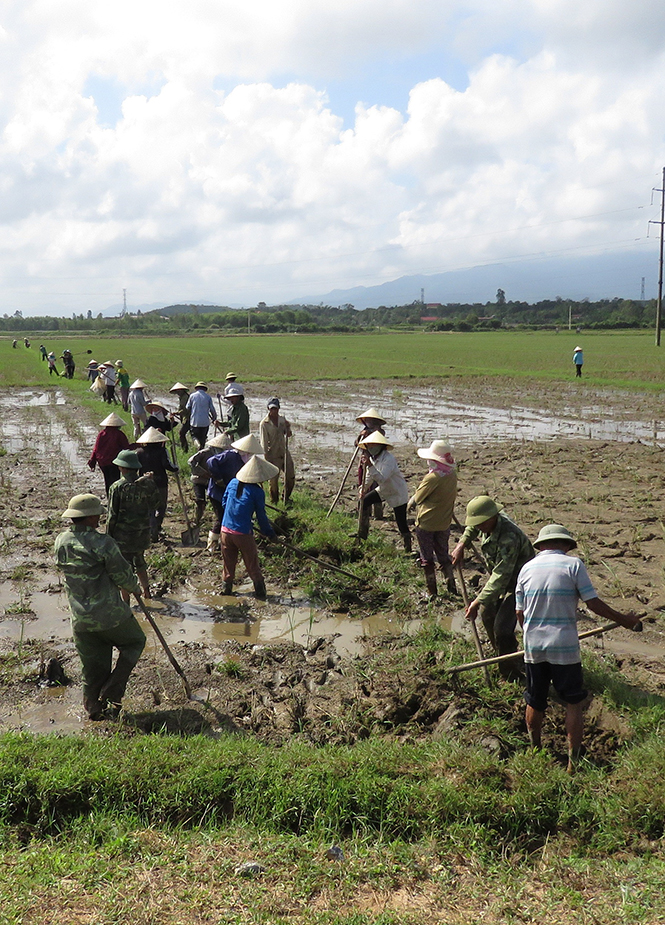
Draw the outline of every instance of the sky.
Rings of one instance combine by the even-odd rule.
[[[653,253],[654,269],[645,294],[655,296],[659,227],[662,169],[665,164],[665,4],[660,0],[307,0],[113,0],[5,0],[0,9],[0,313],[59,314],[98,312],[127,298],[127,304],[195,302],[235,305],[272,304],[334,289],[376,285],[409,274],[429,274],[538,257]]]

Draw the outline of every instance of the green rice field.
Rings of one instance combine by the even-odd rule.
[[[579,341],[585,350],[584,381],[599,386],[661,390],[665,384],[665,347],[656,348],[651,331],[573,334],[568,332],[398,333],[339,335],[274,335],[154,337],[73,337],[42,341],[59,356],[66,346],[75,354],[78,376],[92,355],[99,362],[122,358],[132,377],[140,376],[154,386],[169,386],[176,378],[191,386],[198,378],[219,384],[230,369],[238,373],[240,381],[263,381],[387,378],[413,377],[419,379],[466,376],[522,377],[558,381],[574,378],[573,349]],[[5,385],[34,385],[49,380],[46,364],[39,360],[37,337],[28,351],[20,340],[17,349],[11,349],[11,338],[2,338],[0,348],[5,353],[0,368],[0,382]]]

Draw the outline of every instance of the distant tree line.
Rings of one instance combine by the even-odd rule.
[[[24,318],[20,311],[0,317],[0,330],[8,333],[69,332],[73,333],[145,335],[194,333],[310,333],[359,332],[385,328],[403,330],[448,331],[476,331],[512,328],[567,328],[570,316],[574,328],[594,329],[649,328],[655,323],[655,300],[641,301],[614,299],[572,301],[559,298],[532,303],[507,300],[503,290],[498,290],[496,301],[484,303],[423,304],[418,301],[405,305],[356,310],[353,305],[283,305],[269,306],[261,302],[254,308],[241,310],[207,305],[174,305],[146,313],[136,312],[113,318],[88,313],[62,317],[40,316]]]

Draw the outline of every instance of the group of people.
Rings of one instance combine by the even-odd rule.
[[[263,483],[269,482],[272,501],[279,500],[279,472],[284,473],[284,498],[290,497],[296,476],[288,445],[292,426],[280,412],[280,399],[271,397],[258,437],[249,432],[249,416],[242,387],[230,373],[223,397],[231,409],[222,429],[210,428],[220,423],[206,383],[198,381],[191,392],[179,381],[169,390],[178,400],[178,409],[170,412],[159,402],[146,401],[144,382],[137,380],[129,387],[128,402],[135,428],[133,446],[122,432],[126,422],[113,411],[104,421],[88,464],[101,466],[108,495],[107,535],[96,532],[103,505],[94,495],[75,496],[62,517],[72,518],[72,526],[57,539],[56,556],[65,577],[72,610],[75,641],[84,667],[84,702],[90,718],[116,715],[129,675],[146,641],[128,606],[129,593],[151,596],[144,551],[158,537],[167,504],[168,472],[178,473],[175,454],[175,428],[180,425],[179,444],[185,448],[189,435],[197,447],[189,462],[199,525],[209,501],[215,515],[206,546],[213,555],[222,550],[224,594],[232,594],[238,558],[242,557],[259,600],[267,595],[252,524],[255,520],[261,533],[273,539],[276,533],[267,515]],[[500,672],[509,680],[525,679],[526,721],[532,746],[539,747],[550,683],[565,704],[570,771],[579,761],[583,723],[584,687],[576,622],[577,601],[584,601],[593,612],[628,628],[640,628],[637,615],[618,612],[599,598],[580,559],[569,554],[577,547],[573,535],[560,524],[545,525],[533,543],[496,500],[483,494],[468,501],[462,537],[449,554],[450,531],[458,489],[457,468],[451,446],[442,438],[416,450],[428,469],[412,496],[385,433],[386,420],[373,406],[356,419],[363,427],[355,442],[359,451],[359,538],[368,536],[370,511],[380,518],[384,502],[391,507],[407,554],[413,547],[407,512],[415,511],[415,534],[429,598],[437,598],[437,564],[443,574],[449,596],[457,593],[455,570],[461,572],[466,551],[477,541],[489,576],[466,609],[467,620],[481,620],[493,649],[501,657]],[[524,656],[509,657],[517,652],[516,624],[523,626]],[[113,646],[121,651],[115,668],[110,669]],[[169,433],[174,447],[172,460],[165,453]]]

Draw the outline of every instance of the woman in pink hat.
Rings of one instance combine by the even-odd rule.
[[[429,471],[418,487],[408,506],[417,508],[415,532],[420,550],[420,562],[424,570],[428,594],[432,599],[437,596],[436,561],[446,578],[448,592],[453,594],[457,592],[452,564],[448,550],[450,529],[457,492],[457,478],[456,467],[451,448],[444,440],[434,440],[429,448],[420,448],[417,452],[420,457],[427,460]]]

